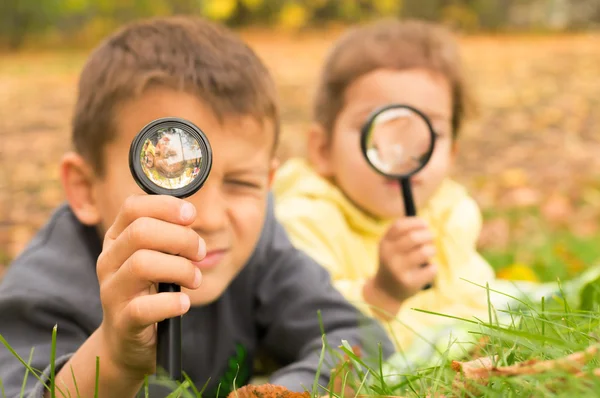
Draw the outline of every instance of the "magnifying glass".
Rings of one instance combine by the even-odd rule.
[[[428,117],[416,108],[401,104],[391,104],[376,109],[368,118],[361,131],[361,148],[364,156],[371,167],[377,172],[385,177],[399,181],[403,198],[406,217],[417,215],[411,186],[410,178],[426,166],[433,153],[435,141],[435,133]],[[428,265],[423,263],[422,267]],[[430,284],[426,288],[431,288]]]
[[[206,135],[194,124],[184,119],[176,118],[161,118],[148,123],[134,139],[130,147],[129,160],[130,170],[135,181],[147,194],[169,195],[179,198],[190,197],[202,187],[209,175],[212,165],[212,150]],[[171,379],[182,381],[182,371],[181,316],[157,323],[157,374],[166,373]],[[159,283],[158,292],[181,292],[180,286],[175,284]]]

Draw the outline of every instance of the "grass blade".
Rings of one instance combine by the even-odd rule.
[[[55,374],[56,368],[55,370],[56,363],[55,365],[56,357],[56,345],[57,325],[55,324],[52,330],[52,341],[51,345],[50,366],[50,394],[51,398],[56,398],[56,387]]]
[[[95,391],[94,398],[98,398],[99,396],[99,388],[100,368],[100,359],[97,355],[96,360],[96,366],[95,385]]]
[[[11,354],[25,366],[27,373],[31,372],[42,385],[43,385],[45,389],[49,390],[49,387],[36,371],[31,367],[29,362],[25,362],[21,356],[10,346],[4,337],[0,333],[0,341]],[[33,348],[31,354],[33,354]],[[63,396],[62,392],[59,390]]]
[[[188,373],[183,372],[184,380],[187,381],[195,396],[197,397],[201,397],[201,392],[198,391],[194,383],[191,379],[187,374]],[[208,380],[205,384],[205,385],[202,390],[203,392],[204,390],[208,384]]]
[[[76,379],[73,367],[71,365],[70,368],[74,385],[76,390],[77,398],[81,398],[81,397],[76,380]]]
[[[320,371],[324,361],[326,345],[325,342],[325,336],[323,333],[322,338],[322,347],[319,359],[317,370],[313,384],[312,390],[312,394],[315,398],[319,398],[318,387],[319,385]]]
[[[201,390],[195,394],[198,396],[196,397],[201,398],[202,396],[202,395],[207,388],[211,379],[209,378],[205,383]],[[192,385],[195,390],[195,387],[193,383],[192,384]]]
[[[26,386],[27,381],[30,369],[30,365],[33,358],[33,355],[34,349],[32,346],[27,364],[26,369],[25,375],[23,380],[22,387],[20,395],[21,398],[23,398],[25,392]]]

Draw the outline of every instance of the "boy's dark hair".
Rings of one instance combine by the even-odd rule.
[[[440,25],[423,21],[411,20],[384,19],[373,23],[352,29],[339,39],[330,51],[322,70],[313,111],[315,120],[323,126],[328,134],[332,134],[335,122],[344,105],[344,98],[347,87],[360,77],[378,69],[391,69],[400,70],[416,68],[422,68],[439,73],[447,78],[451,85],[453,105],[452,114],[453,138],[457,136],[466,110],[468,99],[466,95],[458,46],[450,31]]]
[[[73,120],[72,140],[76,150],[90,162],[99,176],[104,174],[103,156],[104,148],[116,135],[115,110],[120,103],[140,95],[149,86],[158,85],[191,93],[201,98],[221,120],[227,115],[249,115],[264,123],[269,118],[275,125],[275,146],[279,135],[279,113],[275,84],[268,70],[252,49],[227,28],[200,18],[184,17],[162,17],[129,24],[106,39],[93,51],[82,71],[78,89],[78,97]]]

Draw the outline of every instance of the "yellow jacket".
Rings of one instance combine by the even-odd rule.
[[[367,279],[375,274],[378,263],[378,244],[391,222],[377,220],[364,213],[350,202],[338,188],[315,173],[303,159],[291,159],[280,168],[275,177],[273,188],[276,201],[276,215],[286,229],[293,243],[329,270],[335,285],[345,297],[367,313],[371,313],[362,296],[362,286]],[[476,252],[476,245],[482,222],[478,206],[462,186],[449,179],[444,182],[426,207],[420,210],[418,215],[429,223],[435,238],[437,254],[433,260],[438,266],[438,273],[433,288],[419,293],[405,301],[396,317],[387,326],[398,349],[407,349],[417,334],[425,338],[428,331],[449,322],[447,318],[415,311],[414,308],[470,319],[477,317],[487,320],[488,308],[485,290],[466,281],[471,281],[485,286],[486,281],[492,283],[494,278],[493,268]]]

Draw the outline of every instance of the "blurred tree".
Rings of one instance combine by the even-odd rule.
[[[60,13],[65,11],[63,1],[59,0],[46,0],[42,1],[34,0],[2,0],[0,3],[0,35],[4,40],[9,49],[17,49],[22,45],[27,35],[31,33],[39,33],[51,26]]]
[[[200,3],[196,0],[171,0],[163,3],[166,6],[170,6],[170,11],[174,14],[198,14],[200,10]]]
[[[152,16],[180,14],[199,15],[234,26],[280,26],[287,29],[300,29],[313,26],[324,26],[332,22],[356,23],[383,16],[398,16],[445,22],[458,28],[469,31],[481,30],[492,31],[511,29],[555,29],[559,30],[586,27],[600,24],[600,0],[580,0],[576,2],[565,0],[0,0],[0,45],[16,50],[22,45],[27,36],[38,37],[50,31],[57,37],[73,37],[94,42],[119,25],[135,19]]]
[[[460,2],[455,2],[443,7],[442,12],[441,20],[446,24],[465,31],[475,31],[479,26],[479,17],[471,5]]]
[[[441,17],[441,13],[444,6],[450,5],[450,1],[446,0],[404,0],[402,10],[402,15],[406,17],[416,18],[428,20],[439,20]]]

